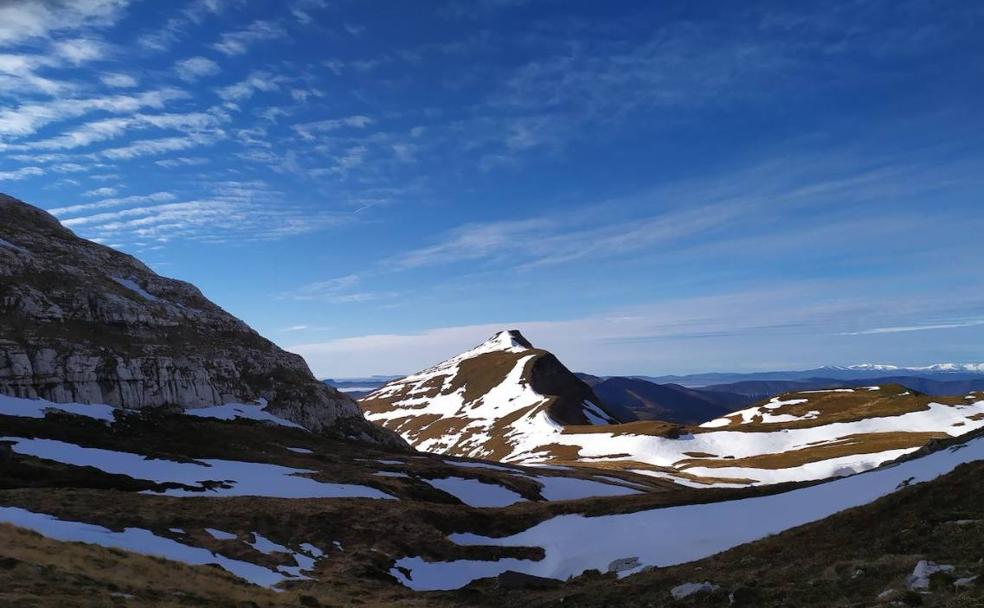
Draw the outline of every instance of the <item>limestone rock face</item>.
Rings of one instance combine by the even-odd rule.
[[[250,403],[265,398],[269,411],[317,431],[345,427],[347,432],[383,436],[363,419],[355,401],[316,380],[301,357],[282,350],[209,300],[193,285],[159,276],[135,258],[99,244],[79,238],[48,213],[0,193],[0,394],[51,400],[57,402],[103,403],[129,409],[159,406],[203,407],[232,402]]]

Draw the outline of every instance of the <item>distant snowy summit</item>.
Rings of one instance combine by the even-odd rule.
[[[864,363],[848,366],[828,366],[822,369],[846,370],[857,371],[928,372],[961,372],[984,373],[984,363],[969,363],[965,364],[945,363],[939,363],[926,366],[914,366],[910,367],[887,364],[883,364]]]

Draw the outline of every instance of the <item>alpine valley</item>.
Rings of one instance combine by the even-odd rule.
[[[0,606],[316,607],[321,606],[673,606],[984,606],[984,390],[980,368],[910,370],[873,366],[748,377],[722,374],[699,377],[600,377],[576,373],[518,329],[504,329],[467,351],[404,378],[333,384],[367,393],[358,400],[314,377],[302,357],[286,352],[216,305],[192,285],[160,276],[135,258],[77,236],[47,213],[9,196],[0,196]]]

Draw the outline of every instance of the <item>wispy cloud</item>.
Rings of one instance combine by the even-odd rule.
[[[117,194],[117,189],[110,187],[103,187],[91,190],[90,190],[83,193],[83,196],[90,197],[106,197],[113,196]]]
[[[65,59],[76,66],[84,63],[102,58],[107,52],[105,43],[96,40],[84,38],[76,38],[74,39],[62,40],[54,43],[54,50],[55,54]]]
[[[293,125],[293,129],[304,139],[309,141],[316,139],[315,133],[325,133],[335,131],[344,128],[364,128],[374,123],[373,118],[363,115],[353,115],[341,118],[329,119]]]
[[[266,72],[255,72],[245,79],[235,84],[223,87],[217,90],[217,94],[223,99],[227,101],[234,102],[242,101],[250,98],[258,91],[267,92],[279,90],[281,78],[276,77]]]
[[[393,297],[393,293],[373,292],[358,289],[364,279],[358,275],[352,274],[324,281],[314,282],[278,295],[280,299],[299,301],[318,301],[336,304],[351,303],[363,303]]]
[[[88,27],[109,25],[117,20],[129,3],[128,0],[73,0],[69,2],[52,2],[36,0],[7,0],[0,4],[0,46],[46,37],[51,33]]]
[[[38,176],[44,175],[44,170],[39,167],[26,167],[10,171],[0,171],[0,182],[7,181],[16,181]]]
[[[143,48],[155,51],[167,51],[176,43],[187,35],[192,28],[202,23],[207,17],[219,15],[231,7],[243,4],[243,0],[193,0],[190,4],[162,24],[141,34],[137,39],[137,43]]]
[[[312,13],[315,11],[327,8],[329,6],[327,0],[294,0],[290,5],[290,12],[296,18],[298,22],[304,25],[311,24],[314,20]]]
[[[102,83],[111,88],[133,88],[138,86],[139,82],[134,76],[122,73],[109,73],[101,76],[100,79]]]
[[[212,76],[219,73],[221,69],[218,64],[214,61],[205,57],[198,56],[182,60],[175,64],[175,70],[179,78],[188,82],[192,82],[204,77]]]
[[[209,164],[210,160],[204,157],[177,157],[175,158],[166,159],[155,161],[155,165],[166,168],[191,167]]]
[[[77,118],[96,111],[119,114],[129,114],[145,108],[162,109],[169,101],[185,97],[187,93],[174,89],[160,89],[129,95],[118,95],[71,99],[60,99],[48,102],[27,103],[0,111],[0,136],[16,136],[20,137],[31,135],[44,126],[73,118]]]
[[[164,154],[170,152],[181,151],[213,144],[225,136],[220,132],[216,131],[208,133],[195,133],[182,136],[140,140],[134,141],[124,146],[112,148],[101,151],[99,155],[112,160],[129,160],[140,157]]]
[[[535,266],[568,262],[586,258],[600,258],[620,255],[664,244],[669,244],[704,233],[712,233],[725,227],[733,220],[749,210],[752,205],[746,201],[728,201],[691,208],[673,210],[651,216],[622,221],[609,221],[599,224],[593,213],[574,215],[566,220],[548,216],[519,220],[466,225],[455,230],[438,244],[410,251],[392,260],[396,268],[406,268],[450,264],[462,261],[486,259],[503,259],[527,266]]]
[[[228,32],[222,35],[219,41],[213,45],[215,49],[227,55],[238,55],[245,54],[251,46],[257,43],[277,39],[286,35],[286,31],[280,24],[270,21],[264,21],[260,20],[253,23],[246,28],[233,32]]]
[[[857,336],[902,333],[941,330],[984,326],[984,320],[971,320],[934,323],[911,325],[905,325],[886,327],[880,327],[857,331],[843,332],[839,335],[850,336]]]
[[[317,374],[328,376],[356,376],[371,373],[408,373],[424,368],[475,345],[501,329],[519,328],[535,345],[551,350],[572,369],[594,373],[647,374],[725,369],[733,370],[806,369],[829,363],[852,363],[866,359],[900,358],[895,345],[886,349],[833,332],[851,323],[886,318],[881,295],[869,281],[835,280],[786,282],[781,285],[755,284],[739,290],[722,290],[703,295],[660,298],[646,305],[615,307],[599,313],[558,320],[552,315],[542,318],[504,314],[492,316],[497,322],[442,327],[388,334],[371,334],[288,345],[288,349],[304,356]],[[894,318],[949,309],[958,293],[941,297],[926,295],[911,300]],[[964,301],[964,308],[979,308],[983,300],[978,296],[975,301]],[[892,280],[878,283],[879,289],[893,290]],[[813,348],[822,342],[824,349]]]
[[[135,195],[126,197],[106,199],[91,203],[67,206],[51,209],[49,211],[52,215],[61,216],[102,209],[138,204],[171,202],[177,198],[173,193],[167,192],[159,192],[147,195]]]
[[[51,211],[59,217],[72,216],[62,220],[63,224],[78,231],[88,238],[97,238],[104,242],[129,243],[135,246],[145,246],[180,239],[219,243],[274,240],[318,231],[351,222],[351,215],[327,211],[313,211],[285,200],[283,193],[271,189],[261,181],[238,182],[228,181],[202,185],[212,191],[209,197],[177,201],[173,194],[165,193],[121,198],[59,208]],[[125,208],[107,212],[102,210],[117,207]]]

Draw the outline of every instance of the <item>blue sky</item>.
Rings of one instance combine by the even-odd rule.
[[[984,252],[984,145],[984,9],[976,2],[587,2],[551,0],[397,1],[312,0],[248,1],[9,0],[0,4],[0,189],[47,209],[78,233],[138,256],[162,274],[187,280],[278,343],[304,355],[318,375],[340,377],[413,371],[482,340],[498,328],[517,327],[576,369],[601,373],[649,373],[794,368],[873,361],[906,364],[984,361]]]

